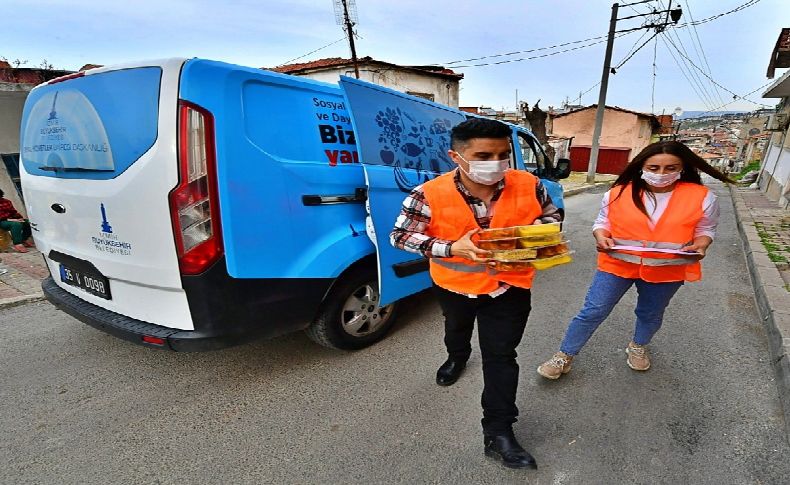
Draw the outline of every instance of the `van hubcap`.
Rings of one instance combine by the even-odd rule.
[[[362,337],[370,334],[374,332],[387,322],[391,314],[392,304],[382,307],[378,304],[380,297],[377,287],[371,284],[365,284],[354,291],[349,297],[344,305],[340,316],[342,325],[345,332],[354,337]]]

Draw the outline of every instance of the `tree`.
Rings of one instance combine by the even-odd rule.
[[[547,113],[539,108],[540,99],[537,100],[531,111],[527,102],[522,103],[521,108],[524,116],[530,125],[530,129],[545,150],[549,160],[553,161],[555,156],[555,149],[548,143],[548,139],[546,131],[546,121],[548,117]]]
[[[18,59],[18,58],[12,61],[8,60],[5,56],[0,56],[0,61],[4,61],[8,63],[14,68],[18,68],[25,64],[27,64],[28,60],[22,60]]]

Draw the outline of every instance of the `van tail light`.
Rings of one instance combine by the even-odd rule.
[[[213,117],[207,110],[186,101],[180,101],[178,113],[178,145],[179,185],[169,193],[171,217],[181,273],[185,275],[193,275],[201,273],[222,256],[223,252],[219,211]]]

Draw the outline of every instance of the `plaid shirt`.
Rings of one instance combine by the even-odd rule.
[[[431,210],[427,203],[422,186],[417,186],[404,201],[400,214],[390,235],[390,242],[394,247],[415,253],[421,254],[426,257],[450,257],[450,247],[454,241],[445,240],[429,236],[425,233],[431,220]],[[456,187],[472,211],[479,226],[483,229],[489,228],[492,216],[483,201],[471,194],[461,181],[459,172],[457,169],[454,177]],[[536,194],[538,201],[542,208],[542,214],[539,219],[545,223],[553,223],[562,221],[560,212],[553,203],[545,187],[538,179],[536,190]],[[504,189],[504,180],[498,183],[492,198],[492,203],[499,199]]]
[[[400,214],[390,235],[390,242],[394,247],[415,253],[421,254],[426,257],[450,257],[450,248],[454,241],[440,239],[425,234],[431,220],[431,210],[426,200],[422,186],[417,186],[404,201]],[[457,169],[454,178],[456,187],[474,214],[477,224],[483,229],[489,228],[492,217],[489,209],[482,200],[471,194],[461,181],[460,173]],[[553,203],[545,187],[538,178],[536,189],[536,196],[542,208],[542,215],[538,218],[545,223],[561,222],[562,218],[558,209]],[[503,180],[497,184],[491,201],[491,205],[498,200],[502,193],[505,185]],[[487,295],[493,297],[499,296],[509,289],[510,285],[500,282],[500,287]],[[468,297],[477,298],[472,294],[463,294]]]
[[[14,207],[11,201],[4,198],[0,198],[0,221],[11,219],[23,219],[23,217]]]

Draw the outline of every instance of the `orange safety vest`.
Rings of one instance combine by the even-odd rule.
[[[653,229],[649,229],[649,218],[635,206],[632,199],[632,185],[627,185],[618,198],[619,188],[611,189],[608,211],[612,237],[616,244],[654,248],[679,249],[693,240],[696,226],[703,216],[702,204],[708,192],[707,188],[701,185],[679,181],[673,190],[667,207]],[[598,269],[605,272],[629,279],[639,279],[655,283],[679,281],[696,281],[701,279],[701,266],[698,260],[677,255],[655,252],[621,251],[613,251],[608,253],[600,252],[598,256]]]
[[[519,271],[497,271],[486,264],[480,264],[461,257],[439,258],[430,258],[430,273],[433,280],[438,286],[459,293],[480,295],[493,292],[500,286],[500,282],[523,288],[530,288],[534,275],[534,269]],[[431,211],[431,220],[426,232],[430,236],[452,241],[456,241],[472,229],[479,228],[474,215],[466,201],[455,185],[455,171],[451,171],[423,184],[424,195]],[[515,170],[508,170],[505,175],[504,189],[496,202],[490,228],[498,228],[532,224],[542,213],[542,208],[537,199],[536,192],[537,178],[528,172]]]

